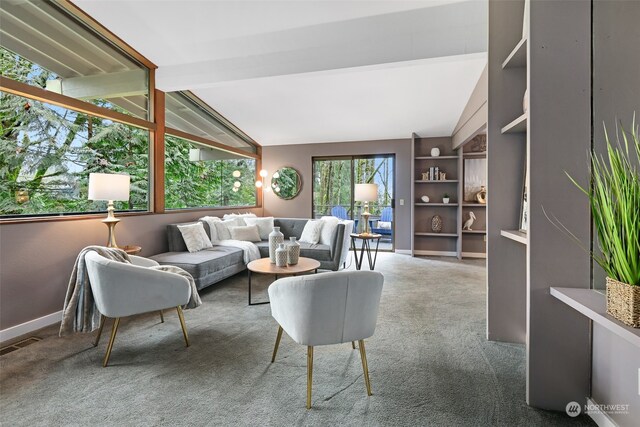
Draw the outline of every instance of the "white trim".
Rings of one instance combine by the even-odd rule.
[[[605,412],[601,411],[594,400],[590,398],[587,398],[587,406],[592,408],[596,408],[595,410],[587,411],[587,415],[600,427],[618,427],[614,420]]]
[[[412,251],[409,249],[395,249],[395,253],[398,254],[407,255],[411,255]]]
[[[4,329],[0,331],[0,342],[4,342],[40,329],[61,322],[63,310],[17,325]]]
[[[466,252],[462,252],[462,257],[465,258],[487,258],[487,254],[486,253]]]
[[[415,250],[413,255],[422,256],[446,256],[457,257],[457,252],[455,251],[442,251],[422,250]]]

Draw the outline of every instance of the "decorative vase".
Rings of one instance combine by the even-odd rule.
[[[269,255],[271,263],[276,263],[276,250],[279,244],[284,242],[284,235],[280,231],[280,227],[274,227],[272,232],[269,235]]]
[[[640,328],[640,286],[635,286],[624,283],[608,277],[606,279],[606,299],[607,313],[623,323],[634,328]]]
[[[290,237],[290,242],[287,249],[287,264],[294,265],[298,263],[300,252],[300,244],[296,241],[296,237]]]
[[[284,243],[279,243],[277,248],[275,251],[275,263],[277,267],[286,267],[287,263],[287,256],[288,252],[286,248]]]
[[[448,204],[450,202],[450,198],[446,197],[448,198],[443,198],[443,202],[444,204]]]
[[[434,157],[438,157],[440,155],[440,151],[439,148],[435,147],[431,149],[431,156]]]
[[[423,195],[421,198],[422,202],[427,203],[429,203],[430,199],[427,195]]]
[[[487,191],[485,186],[481,186],[481,187],[480,191],[476,194],[476,199],[478,203],[485,204],[487,203]]]
[[[443,222],[442,218],[438,215],[434,215],[431,221],[431,225],[432,231],[436,233],[440,233],[442,230],[443,226]]]

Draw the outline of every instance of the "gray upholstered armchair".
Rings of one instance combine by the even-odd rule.
[[[155,261],[135,256],[130,256],[131,264],[109,260],[95,252],[88,252],[85,256],[87,270],[96,306],[102,315],[99,329],[94,346],[98,344],[106,318],[114,318],[111,335],[102,366],[107,367],[121,317],[155,311],[160,311],[162,321],[162,310],[168,308],[176,308],[181,325],[186,345],[190,346],[181,306],[187,304],[191,295],[191,288],[188,280],[179,274],[146,268],[158,265]]]
[[[355,350],[354,341],[358,341],[367,392],[371,396],[371,389],[364,340],[372,336],[375,330],[379,304],[384,279],[381,273],[370,271],[345,271],[286,278],[278,280],[271,285],[268,290],[271,303],[272,315],[279,325],[276,341],[272,357],[272,364],[275,360],[283,329],[297,344],[307,345],[307,408],[311,408],[311,394],[314,346],[345,343],[351,342]]]

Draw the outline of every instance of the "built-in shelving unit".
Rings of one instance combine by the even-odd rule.
[[[460,249],[462,258],[486,258],[486,237],[487,231],[486,210],[486,204],[474,201],[474,192],[479,190],[478,185],[483,186],[487,186],[486,175],[487,141],[486,134],[484,132],[475,136],[461,146],[460,167],[461,172],[460,177],[461,185],[459,191],[459,198],[462,202],[462,206],[459,213],[460,234],[461,238]],[[479,160],[486,165],[479,171],[483,171],[484,177],[484,182],[477,171],[472,174],[481,179],[479,183],[470,184],[475,188],[470,194],[466,194],[469,190],[464,190],[470,186],[465,181],[467,175],[466,170],[467,166],[477,168],[480,163],[475,160]],[[464,223],[468,220],[472,211],[476,218],[472,226],[472,230],[463,230]]]
[[[527,67],[527,40],[523,37],[514,48],[505,60],[502,65],[502,69],[515,68]]]
[[[417,256],[423,255],[442,256],[460,256],[460,244],[461,236],[458,218],[461,207],[458,199],[460,179],[459,170],[460,154],[452,149],[452,138],[424,138],[414,134],[412,140],[413,163],[412,172],[414,182],[412,194],[412,219],[412,255]],[[446,172],[446,179],[440,180],[423,180],[423,174],[436,167],[441,172]],[[435,232],[431,229],[432,219],[436,214],[442,218],[442,232]],[[432,156],[430,151],[434,148],[439,148],[440,156]],[[425,204],[420,198],[426,194],[431,200]],[[450,203],[442,202],[445,193],[449,195]]]

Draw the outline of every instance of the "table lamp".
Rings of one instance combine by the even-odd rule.
[[[366,235],[370,235],[369,228],[369,224],[368,220],[370,215],[369,208],[369,202],[378,200],[378,184],[355,184],[354,195],[354,200],[357,201],[364,202],[364,210],[361,215],[363,219],[365,226],[364,232],[361,234]]]
[[[109,232],[107,247],[117,247],[115,236],[115,226],[121,220],[114,216],[114,210],[113,201],[129,201],[130,175],[95,173],[90,173],[89,177],[88,198],[90,200],[108,201],[107,218],[101,221],[107,225]]]

